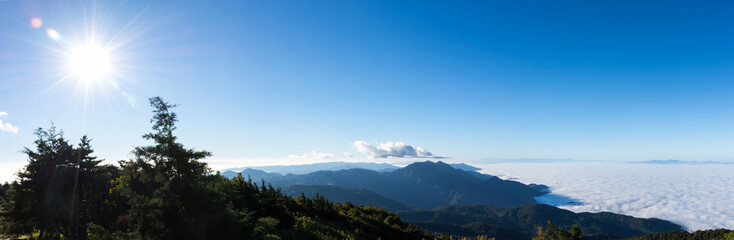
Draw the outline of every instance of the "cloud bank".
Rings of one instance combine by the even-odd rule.
[[[372,158],[388,158],[392,157],[399,158],[403,158],[407,157],[414,158],[444,158],[439,156],[435,156],[431,153],[420,147],[416,147],[411,145],[406,144],[403,142],[394,142],[378,143],[376,146],[363,141],[358,140],[353,143],[358,152],[362,153]]]
[[[0,131],[2,131],[14,133],[18,133],[19,129],[19,128],[7,122],[3,122],[0,118]],[[8,115],[7,112],[0,112],[0,117],[4,117]]]
[[[734,181],[734,164],[669,165],[596,162],[564,162],[562,163],[509,163],[479,164],[475,165],[482,168],[481,172],[505,178],[511,178],[524,183],[536,183],[548,185],[551,189],[552,193],[568,197],[581,203],[576,205],[564,205],[558,206],[575,212],[597,212],[606,211],[639,217],[665,219],[681,225],[688,230],[695,230],[725,228],[730,229],[734,228]],[[535,199],[548,204],[559,203],[555,199]]]
[[[313,160],[331,160],[336,159],[335,155],[331,153],[321,153],[314,151],[309,152],[311,153],[306,153],[302,155],[291,154],[287,156],[289,157],[287,158],[294,160],[306,160],[304,159]]]

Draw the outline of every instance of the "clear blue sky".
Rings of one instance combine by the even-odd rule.
[[[371,160],[353,146],[357,139],[368,143],[405,142],[451,160],[469,162],[487,158],[561,158],[622,161],[668,159],[728,161],[734,158],[734,5],[724,1],[493,1],[236,1],[215,4],[203,1],[72,1],[55,2],[0,0],[0,112],[7,113],[0,120],[17,128],[18,132],[0,131],[0,162],[7,165],[26,162],[20,150],[34,141],[33,129],[54,123],[74,140],[88,133],[99,156],[109,160],[126,159],[132,147],[147,144],[139,137],[149,129],[150,109],[145,98],[156,95],[179,105],[179,136],[185,145],[214,152],[213,162],[252,166],[311,152],[334,154],[337,160],[345,160],[343,153],[350,152],[358,159]],[[66,59],[61,52],[84,42],[80,36],[91,36],[107,46],[116,46],[110,55],[114,61],[115,77],[85,85],[72,77],[63,79]],[[30,18],[43,19],[42,27],[31,27]],[[49,38],[47,28],[57,30],[60,40]],[[371,159],[375,161],[398,161],[394,159]],[[303,159],[291,158],[291,164]]]

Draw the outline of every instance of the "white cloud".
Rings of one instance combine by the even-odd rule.
[[[406,144],[403,142],[394,142],[378,143],[376,146],[363,141],[358,140],[354,142],[354,146],[356,147],[358,152],[362,153],[372,158],[385,158],[394,157],[401,158],[405,157],[422,158],[442,158],[444,157],[433,156],[433,154],[420,147],[416,147],[411,145]]]
[[[344,156],[348,158],[352,158],[353,156],[354,155],[348,152],[346,152],[345,151]]]
[[[646,218],[653,217],[668,220],[683,226],[688,230],[695,230],[725,228],[730,229],[734,228],[734,180],[734,164],[672,165],[615,163],[603,162],[567,162],[563,163],[504,163],[475,165],[482,168],[481,172],[507,179],[511,178],[524,183],[536,183],[548,185],[551,189],[552,193],[569,197],[578,201],[581,205],[568,205],[559,207],[576,212],[598,212],[605,211]],[[554,200],[540,198],[539,201]]]
[[[4,131],[13,133],[17,133],[19,130],[19,128],[7,122],[2,122],[4,121],[0,120],[0,131]],[[0,117],[3,117],[8,116],[7,112],[0,112]]]
[[[319,153],[315,151],[312,151],[312,152],[301,155],[291,154],[287,157],[290,159],[295,160],[301,159],[318,160],[329,160],[334,159],[336,158],[334,154],[328,153]]]

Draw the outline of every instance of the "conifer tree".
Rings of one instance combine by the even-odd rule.
[[[223,195],[213,187],[220,178],[212,175],[206,163],[199,161],[212,155],[210,152],[184,148],[173,133],[176,129],[177,115],[170,110],[177,105],[168,104],[159,97],[149,98],[153,110],[152,131],[142,136],[145,140],[153,140],[153,145],[137,147],[133,150],[134,159],[120,162],[123,173],[120,189],[121,193],[129,198],[130,208],[128,212],[135,237],[150,239],[207,239],[222,238],[231,232],[230,216],[223,207]]]
[[[62,236],[75,239],[86,239],[87,226],[95,220],[100,220],[96,216],[104,209],[103,203],[106,198],[108,176],[104,171],[113,171],[114,167],[106,166],[98,166],[101,161],[92,156],[93,151],[87,136],[82,137],[77,147],[72,146],[63,136],[63,132],[52,126],[48,131],[40,128],[36,130],[35,151],[26,147],[23,151],[28,157],[28,165],[17,174],[18,179],[12,183],[8,193],[8,198],[3,205],[2,209],[3,227],[4,234],[13,235],[19,235],[39,232],[39,238],[58,238]]]

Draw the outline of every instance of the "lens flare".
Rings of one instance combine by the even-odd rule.
[[[38,29],[42,27],[43,23],[42,19],[36,17],[32,17],[34,18],[31,18],[30,23],[31,27],[35,29]]]
[[[55,30],[51,28],[49,28],[45,30],[47,34],[52,40],[57,41],[59,41],[61,38],[60,34]]]
[[[144,34],[154,29],[145,13],[147,8],[142,9],[138,12],[117,11],[120,5],[91,1],[81,7],[66,9],[48,9],[52,10],[70,10],[64,14],[40,14],[26,16],[20,19],[23,27],[39,34],[34,36],[43,40],[33,39],[27,41],[48,51],[42,55],[49,58],[39,59],[44,64],[49,64],[49,68],[38,74],[43,74],[40,81],[48,80],[47,85],[40,93],[45,94],[52,94],[62,98],[70,98],[75,101],[82,113],[82,119],[85,119],[88,103],[106,99],[108,103],[119,103],[133,107],[137,105],[136,95],[129,89],[131,84],[146,85],[138,80],[144,74],[145,66],[141,66],[136,60],[138,51],[148,50],[144,44],[131,44]],[[110,15],[98,15],[99,11]],[[60,87],[69,88],[60,92]]]

